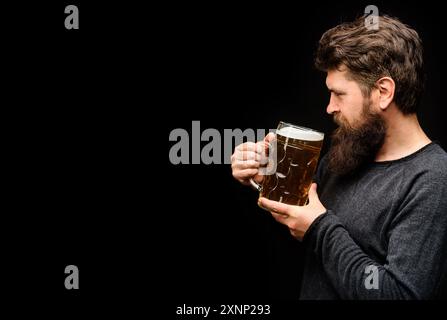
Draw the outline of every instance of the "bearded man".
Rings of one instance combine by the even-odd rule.
[[[339,126],[332,135],[330,150],[321,160],[313,183],[309,191],[309,203],[304,206],[295,206],[260,198],[259,205],[270,212],[277,221],[287,226],[294,237],[303,242],[305,249],[305,262],[300,299],[429,299],[443,297],[446,291],[447,267],[447,154],[440,146],[430,140],[420,126],[416,113],[424,85],[422,43],[416,31],[393,17],[380,16],[378,30],[367,28],[363,17],[349,23],[344,23],[323,33],[316,55],[316,68],[328,73],[325,81],[331,95],[327,111]],[[258,174],[265,142],[247,143],[237,146],[232,159],[233,176],[243,184],[249,185],[250,177],[260,182],[263,178]],[[287,272],[295,272],[285,267],[280,276],[287,276]],[[271,133],[265,140],[272,139]]]

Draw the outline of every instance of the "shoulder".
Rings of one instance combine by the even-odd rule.
[[[445,208],[447,197],[447,154],[438,144],[432,143],[417,152],[401,164],[400,177],[397,181],[400,189],[404,192],[405,197],[410,201],[422,201],[422,199],[430,199],[430,201],[443,202]]]
[[[396,198],[400,203],[397,212],[408,213],[414,211],[416,216],[428,216],[432,218],[435,216],[445,222],[444,224],[447,228],[447,216],[445,211],[447,208],[447,153],[437,144],[432,143],[408,157],[399,163],[394,182],[396,186]]]
[[[426,175],[431,178],[440,179],[447,179],[447,154],[441,146],[435,143],[431,143],[433,144],[428,145],[416,153],[411,161],[408,161],[407,171],[410,172],[422,174]]]

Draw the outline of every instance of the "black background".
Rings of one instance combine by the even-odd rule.
[[[272,129],[282,120],[318,129],[329,135],[335,126],[325,110],[329,97],[324,83],[325,75],[313,68],[313,53],[323,32],[341,22],[351,20],[363,12],[367,2],[300,3],[293,6],[266,4],[241,5],[236,3],[146,5],[127,2],[99,2],[73,1],[59,4],[27,4],[5,12],[19,17],[8,25],[8,58],[4,63],[13,69],[5,92],[15,97],[10,103],[12,129],[8,137],[18,138],[11,161],[19,168],[11,171],[17,176],[10,189],[15,204],[10,216],[14,217],[13,256],[6,264],[21,275],[14,280],[18,295],[61,301],[69,307],[85,304],[96,306],[117,301],[117,305],[154,302],[173,315],[178,304],[256,303],[282,302],[281,307],[295,306],[299,290],[301,261],[301,247],[286,230],[256,205],[257,193],[232,179],[230,165],[172,165],[167,154],[173,144],[167,137],[174,128],[183,128],[191,132],[191,121],[200,121],[201,129]],[[379,10],[398,17],[418,31],[424,43],[428,82],[419,115],[421,124],[428,135],[446,148],[445,107],[441,98],[444,70],[443,45],[446,29],[438,5],[376,1]],[[80,291],[64,289],[64,267],[70,264],[78,265],[80,272]],[[64,7],[76,3],[80,11],[80,30],[64,30]],[[26,276],[29,270],[38,270],[32,281]]]

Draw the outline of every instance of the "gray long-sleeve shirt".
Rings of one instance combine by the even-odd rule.
[[[322,158],[315,179],[318,184],[318,193],[321,201],[328,211],[315,220],[305,235],[303,242],[306,248],[304,272],[300,299],[432,299],[445,295],[447,283],[447,154],[438,144],[432,143],[412,154],[399,160],[372,163],[349,178],[337,178],[326,170],[327,158]]]

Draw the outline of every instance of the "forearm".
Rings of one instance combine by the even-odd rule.
[[[311,248],[318,260],[322,265],[326,275],[333,286],[342,299],[412,299],[423,298],[416,290],[397,277],[387,266],[384,266],[375,261],[362,250],[350,235],[337,216],[330,211],[319,217],[311,226],[305,236],[304,241]],[[365,280],[369,280],[367,271],[369,266],[377,266],[378,284],[377,288],[372,288],[366,284]]]

